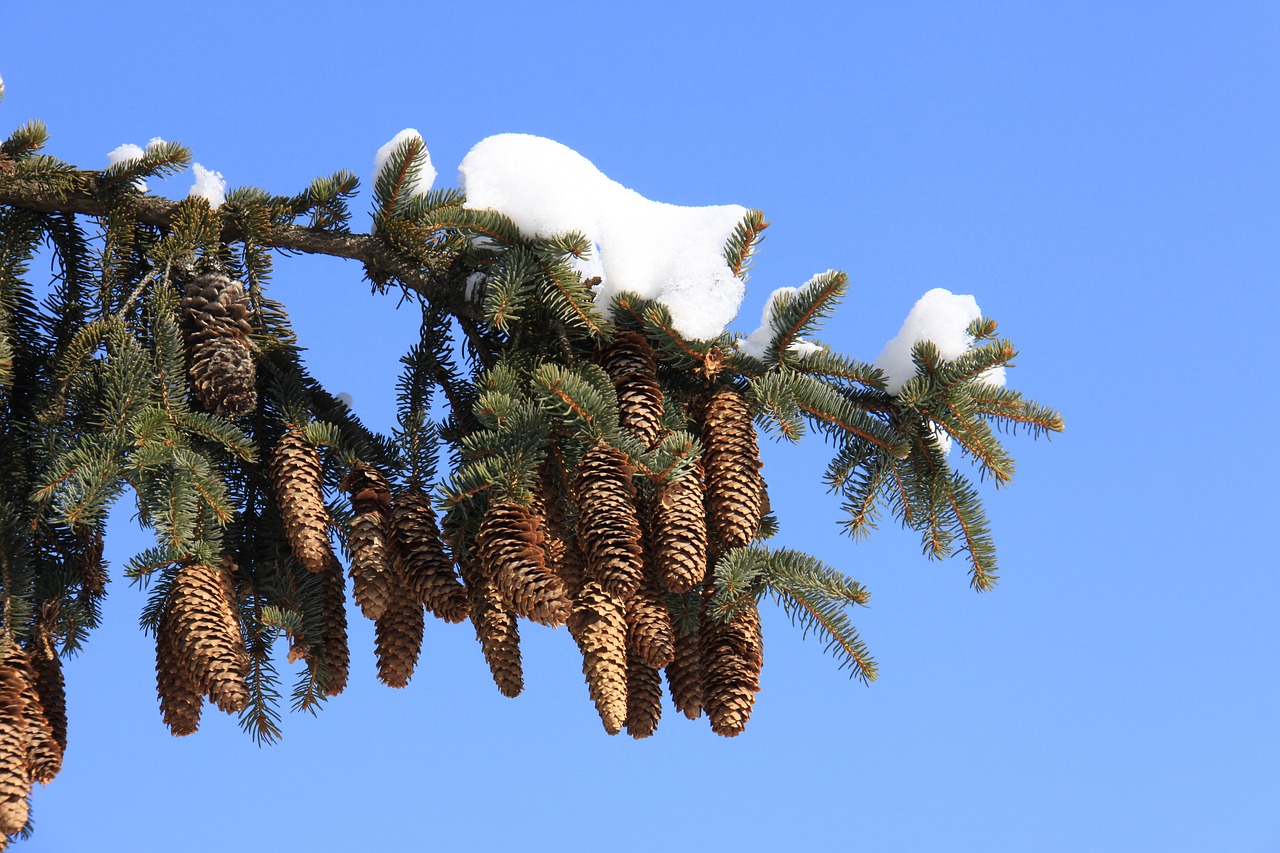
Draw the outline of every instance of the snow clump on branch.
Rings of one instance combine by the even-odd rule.
[[[437,176],[428,151],[421,135],[416,129],[406,128],[398,133],[375,153],[374,164],[373,181],[375,185],[392,154],[407,140],[414,139],[420,144],[420,155],[414,158],[417,168],[417,173],[414,180],[403,188],[408,198],[425,196],[431,189]]]
[[[193,163],[192,170],[195,176],[195,181],[188,193],[188,197],[201,197],[207,200],[211,209],[216,210],[225,202],[227,185],[221,173],[209,170],[198,163]]]
[[[916,374],[911,352],[916,343],[927,340],[935,344],[942,359],[952,360],[964,354],[973,345],[973,339],[967,330],[970,323],[982,316],[974,295],[956,295],[943,288],[935,288],[923,295],[911,309],[897,335],[887,343],[873,364],[888,376],[886,390],[895,396],[907,381]],[[1006,383],[1004,367],[995,367],[983,374],[982,379],[991,384],[1002,386]]]
[[[548,237],[573,231],[584,235],[599,248],[581,269],[603,278],[595,289],[596,305],[606,312],[614,295],[627,290],[660,302],[670,311],[675,329],[689,339],[709,339],[720,335],[736,314],[745,292],[745,282],[733,273],[724,257],[724,247],[748,209],[738,205],[686,207],[652,201],[610,179],[578,152],[552,140],[524,134],[503,134],[483,139],[464,157],[459,170],[469,209],[497,211],[509,217],[526,237]]]

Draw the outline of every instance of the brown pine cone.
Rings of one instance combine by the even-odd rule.
[[[640,531],[635,506],[636,491],[632,479],[634,472],[624,453],[600,443],[585,455],[572,484],[574,502],[577,508],[577,527],[578,539],[587,561],[587,574],[620,600],[627,600],[639,588],[644,572]]]
[[[655,733],[662,711],[662,683],[660,670],[652,668],[644,663],[638,656],[631,653],[628,657],[627,682],[627,713],[625,724],[628,734],[637,739],[648,737]]]
[[[612,735],[620,732],[627,716],[627,672],[626,625],[623,604],[597,581],[588,579],[583,585],[574,602],[574,607],[568,626],[583,656],[583,669],[591,697],[607,732]]]
[[[249,301],[242,284],[221,273],[212,272],[201,275],[187,283],[181,303],[182,329],[189,340],[197,340],[234,335],[248,336],[252,331]]]
[[[485,576],[495,582],[504,602],[514,613],[544,625],[557,626],[566,622],[572,605],[560,580],[546,568],[541,547],[542,537],[538,518],[526,508],[514,503],[489,505],[476,537],[476,549]]]
[[[83,547],[74,562],[77,570],[82,589],[91,596],[105,596],[105,587],[108,580],[107,565],[103,558],[104,550],[104,538],[102,528],[96,528],[86,537],[81,540]]]
[[[499,692],[511,699],[517,696],[524,690],[517,618],[505,607],[495,582],[487,578],[471,556],[455,547],[454,553],[459,556],[459,565],[468,594],[470,617],[487,663]]]
[[[243,710],[249,702],[247,678],[249,661],[235,608],[228,567],[216,568],[188,561],[180,567],[174,580],[168,604],[172,621],[173,640],[178,654],[189,670],[194,685],[209,697],[220,710],[231,714]]]
[[[51,626],[53,621],[50,610],[45,608],[37,622],[31,639],[30,660],[35,689],[54,738],[63,753],[66,748],[67,728],[65,684],[61,664]]]
[[[184,736],[194,733],[198,728],[203,702],[202,692],[196,683],[187,662],[180,651],[170,608],[166,606],[156,631],[156,667],[157,689],[163,721],[174,736]]]
[[[32,784],[27,762],[25,736],[20,704],[16,696],[2,696],[0,700],[0,834],[5,836],[18,834],[24,827],[29,817],[29,800]]]
[[[663,396],[657,380],[657,368],[652,349],[645,337],[633,332],[623,332],[602,352],[599,361],[613,381],[618,396],[620,424],[644,443],[646,447],[655,446],[663,432]]]
[[[336,557],[330,554],[327,566],[321,574],[323,597],[321,616],[322,632],[321,657],[326,673],[322,687],[325,695],[332,697],[340,694],[345,688],[349,673],[349,650],[347,638],[347,624],[345,602],[345,584],[342,568]]]
[[[419,658],[423,639],[424,621],[423,606],[406,591],[391,599],[386,609],[375,623],[375,631],[378,677],[386,685],[397,688],[405,687],[411,678]]]
[[[759,676],[763,661],[763,642],[758,608],[754,598],[741,603],[736,614],[728,623],[722,623],[712,617],[705,606],[700,624],[704,707],[715,733],[729,737],[736,736],[744,730],[753,708],[756,694],[759,690]]]
[[[696,720],[703,712],[703,698],[702,669],[699,632],[695,630],[684,634],[675,631],[673,660],[665,669],[673,705],[690,720]]]
[[[333,556],[328,530],[329,516],[324,503],[323,490],[323,473],[318,449],[307,441],[299,427],[291,426],[283,435],[273,451],[271,462],[272,483],[277,505],[293,555],[309,572],[323,573]]]
[[[674,656],[673,633],[670,615],[661,592],[651,579],[646,578],[635,595],[626,602],[625,616],[628,630],[628,649],[649,667],[658,671],[670,664]]]
[[[348,542],[352,556],[350,574],[353,581],[353,594],[365,617],[376,621],[385,610],[396,585],[393,578],[389,537],[390,489],[384,477],[370,465],[358,462],[343,480],[342,488],[350,494],[354,514],[350,523]]]
[[[453,562],[446,551],[429,497],[420,491],[410,491],[396,498],[392,507],[391,530],[397,567],[413,596],[434,615],[450,623],[458,623],[466,619],[468,611],[466,591],[458,579]]]
[[[731,389],[720,389],[713,394],[703,413],[702,429],[705,447],[704,460],[710,524],[725,549],[746,545],[754,538],[763,514],[765,487],[759,471],[761,466],[757,436],[753,426],[750,406],[742,395]]]
[[[669,592],[678,593],[688,591],[704,580],[707,570],[707,537],[702,465],[698,464],[682,478],[664,487],[659,493],[652,526],[653,562],[662,588]]]
[[[257,404],[256,372],[251,345],[248,340],[236,337],[216,337],[191,344],[189,373],[196,399],[204,410],[229,418],[246,416],[254,412]]]
[[[537,487],[530,510],[541,519],[545,537],[542,544],[545,564],[548,570],[558,578],[571,598],[582,584],[585,567],[585,560],[580,547],[573,535],[572,528],[565,511],[567,501],[561,488],[558,467],[553,468],[554,463],[549,459],[542,464]]]
[[[26,759],[30,778],[43,784],[52,781],[61,769],[63,751],[49,722],[35,687],[35,679],[27,652],[15,644],[11,648],[0,673],[0,692],[8,693],[11,704],[15,701],[23,722],[23,736],[26,747]]]

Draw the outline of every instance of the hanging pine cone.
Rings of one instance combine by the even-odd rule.
[[[657,367],[652,348],[643,336],[634,332],[623,332],[602,352],[599,361],[613,381],[618,398],[620,424],[648,447],[655,446],[663,432],[663,397],[657,378]]]
[[[29,800],[32,784],[27,753],[26,725],[20,683],[5,672],[0,677],[0,835],[16,835],[26,825],[29,815]]]
[[[704,709],[710,719],[713,732],[729,737],[739,735],[744,729],[754,706],[755,695],[759,690],[759,676],[763,661],[763,642],[758,608],[755,599],[748,599],[740,604],[736,613],[726,624],[714,619],[705,607],[700,623]]]
[[[702,465],[697,463],[694,470],[660,490],[656,504],[652,526],[653,562],[662,588],[668,592],[679,593],[687,591],[703,581],[707,570],[707,538]]]
[[[548,626],[563,625],[567,619],[572,605],[560,580],[545,568],[541,546],[542,536],[537,517],[526,508],[514,503],[489,505],[476,537],[476,549],[485,575],[494,581],[508,608],[518,615]]]
[[[170,608],[166,606],[156,630],[156,671],[157,689],[163,721],[174,736],[184,736],[194,733],[198,728],[203,702],[202,693],[180,649]]]
[[[353,594],[365,617],[376,621],[385,610],[394,589],[389,538],[390,489],[384,477],[370,465],[358,462],[343,480],[342,488],[350,494],[354,514],[351,520],[348,541],[352,556],[350,574],[353,581]]]
[[[670,692],[674,706],[689,719],[695,720],[702,714],[703,700],[702,670],[699,631],[696,629],[686,633],[675,632],[673,661],[665,668]]]
[[[646,578],[637,593],[627,601],[625,615],[628,632],[628,649],[649,667],[658,671],[671,663],[674,655],[673,634],[670,616],[661,592],[653,580]]]
[[[292,552],[304,568],[313,573],[323,572],[333,556],[328,530],[329,518],[323,499],[323,473],[318,449],[306,440],[301,429],[292,425],[280,439],[273,452],[271,462],[272,483],[277,505]]]
[[[321,657],[326,674],[322,688],[325,695],[332,697],[341,693],[345,688],[349,673],[349,654],[345,600],[345,583],[342,568],[336,557],[330,554],[328,563],[321,576],[323,594],[321,614],[321,628],[322,632]]]
[[[655,733],[662,711],[662,683],[660,670],[652,668],[646,664],[636,654],[629,654],[627,674],[627,712],[625,723],[628,734],[637,739],[649,737]]]
[[[53,620],[49,615],[50,611],[46,609],[36,624],[31,643],[30,659],[36,692],[55,741],[61,752],[65,752],[67,731],[65,684],[60,661],[50,626]]]
[[[572,485],[574,501],[577,508],[578,538],[587,561],[587,574],[620,600],[627,600],[639,588],[644,572],[640,532],[635,505],[636,491],[631,479],[634,472],[623,453],[600,442],[584,456]]]
[[[3,665],[6,690],[17,690],[24,728],[24,738],[27,750],[26,756],[30,778],[45,785],[54,779],[61,768],[63,751],[49,722],[35,687],[35,677],[32,671],[28,654],[19,646],[13,645]]]
[[[205,409],[230,418],[251,414],[257,405],[256,378],[252,345],[248,337],[252,330],[249,320],[250,306],[242,285],[220,273],[206,273],[188,283],[181,303],[182,327],[188,351],[189,370],[196,398]]]
[[[424,628],[423,605],[406,593],[392,598],[384,612],[375,623],[375,635],[378,677],[386,685],[397,688],[406,687],[416,667],[421,650]]]
[[[517,696],[524,690],[517,618],[506,608],[495,581],[486,577],[472,556],[455,546],[454,553],[459,556],[459,565],[468,594],[470,617],[487,663],[500,693],[510,698]]]
[[[80,540],[81,549],[74,562],[80,582],[82,590],[91,597],[100,597],[105,595],[105,589],[108,579],[107,567],[103,558],[104,552],[104,540],[102,528],[96,528]]]
[[[541,525],[545,535],[542,545],[548,570],[558,578],[571,598],[582,583],[586,560],[572,532],[572,527],[566,515],[566,500],[561,488],[558,468],[549,457],[541,466],[538,483],[530,510],[543,521]]]
[[[458,579],[453,562],[446,551],[429,497],[420,491],[409,491],[395,499],[391,517],[391,529],[399,571],[404,578],[412,595],[434,615],[450,623],[458,623],[466,619],[468,612],[466,590]]]
[[[583,668],[590,694],[606,730],[611,735],[619,733],[627,717],[627,675],[626,624],[623,605],[596,580],[588,580],[583,585],[574,602],[574,607],[568,626],[583,656]]]
[[[704,458],[710,521],[712,528],[725,549],[747,545],[754,537],[763,514],[765,490],[759,470],[761,466],[757,436],[753,426],[750,406],[742,395],[731,389],[720,389],[713,394],[703,413],[702,429],[705,446]]]
[[[195,687],[205,693],[221,711],[235,713],[244,709],[249,701],[247,678],[249,661],[235,608],[228,565],[218,568],[187,561],[177,571],[170,594],[169,606],[174,642],[178,654],[189,670]]]

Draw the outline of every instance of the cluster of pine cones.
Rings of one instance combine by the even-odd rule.
[[[28,822],[30,792],[35,781],[46,785],[59,773],[66,744],[66,702],[62,671],[46,619],[38,619],[28,650],[11,641],[0,653],[0,851],[6,848],[9,837],[22,831]]]
[[[496,683],[503,695],[516,696],[523,688],[517,619],[568,628],[582,653],[589,692],[608,733],[653,734],[662,708],[661,672],[665,670],[674,706],[693,720],[706,713],[715,732],[729,737],[743,731],[754,704],[762,661],[761,625],[754,599],[744,598],[727,622],[710,617],[707,603],[714,591],[708,568],[716,553],[748,544],[756,535],[767,501],[749,403],[732,386],[724,385],[698,400],[695,412],[705,451],[693,470],[675,481],[639,490],[627,455],[601,441],[569,471],[554,452],[545,460],[532,504],[491,500],[477,529],[449,531],[447,546],[428,495],[418,491],[394,492],[385,477],[370,465],[356,464],[343,481],[353,512],[348,535],[353,596],[364,615],[375,621],[378,677],[389,686],[403,687],[413,674],[422,644],[425,610],[451,623],[471,619]],[[164,719],[176,735],[194,732],[205,695],[224,711],[241,711],[249,699],[245,679],[248,662],[239,628],[228,560],[222,566],[182,565],[171,587],[157,633],[157,680]],[[295,637],[291,659],[308,656],[326,695],[342,692],[348,676],[344,577],[331,544],[319,453],[300,427],[290,426],[274,448],[270,464],[277,505],[294,558],[323,581],[321,637]],[[247,301],[242,287],[221,274],[206,274],[189,283],[181,307],[194,394],[204,408],[230,416],[243,415],[257,406]],[[663,398],[653,351],[642,335],[624,331],[597,358],[617,389],[620,426],[650,449],[664,437]]]
[[[589,692],[607,732],[647,737],[655,731],[662,709],[662,670],[666,672],[673,703],[691,720],[707,713],[714,731],[727,737],[742,733],[752,710],[763,659],[761,627],[755,600],[747,596],[726,623],[713,618],[706,607],[714,588],[707,568],[716,551],[747,545],[756,535],[767,502],[750,406],[738,392],[725,386],[701,401],[700,428],[706,452],[690,474],[652,490],[639,490],[626,455],[601,441],[570,473],[549,457],[532,504],[490,503],[473,541],[453,542],[470,598],[472,620],[499,690],[512,697],[523,689],[516,617],[548,625],[566,624],[581,652]],[[599,361],[615,383],[621,426],[650,448],[663,437],[663,401],[652,350],[642,335],[623,332],[602,354]]]

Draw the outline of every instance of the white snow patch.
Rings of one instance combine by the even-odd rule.
[[[942,429],[935,423],[930,423],[930,438],[938,447],[941,452],[944,456],[949,455],[952,445],[952,438],[946,431]]]
[[[671,313],[675,330],[691,339],[709,339],[720,334],[736,314],[746,289],[742,280],[734,276],[723,256],[723,247],[748,209],[737,205],[684,207],[649,200],[605,176],[593,163],[575,151],[553,140],[522,134],[503,134],[486,138],[471,149],[459,167],[461,184],[467,195],[467,208],[496,210],[511,218],[523,234],[532,237],[548,237],[570,231],[582,233],[594,242],[602,281],[596,288],[596,305],[606,311],[614,295],[626,290],[663,303]]]
[[[757,359],[763,360],[768,346],[775,336],[776,332],[772,324],[772,316],[775,303],[779,298],[795,295],[800,289],[795,287],[782,287],[776,289],[770,294],[762,311],[760,325],[744,339],[737,343],[737,350]]]
[[[221,173],[209,170],[198,163],[194,163],[192,169],[195,176],[195,181],[188,193],[188,197],[201,197],[207,200],[211,209],[216,210],[225,202],[227,185]]]
[[[143,159],[145,153],[141,147],[132,143],[125,143],[107,153],[108,167],[120,164],[127,164]],[[135,187],[141,192],[147,192],[147,186],[144,178],[137,178],[134,183]]]
[[[168,143],[162,138],[157,136],[150,139],[147,146],[148,151],[158,148]]]
[[[888,376],[887,391],[896,395],[903,385],[916,374],[911,355],[915,343],[927,340],[932,341],[943,359],[956,359],[972,345],[972,338],[966,331],[969,324],[982,315],[973,295],[956,295],[943,288],[935,288],[923,295],[911,309],[897,335],[885,345],[874,364]]]
[[[415,180],[403,189],[408,198],[424,196],[430,191],[437,176],[437,174],[424,143],[421,153],[416,159],[418,170]],[[414,139],[421,143],[424,139],[416,129],[406,128],[398,133],[375,153],[373,178],[375,185],[392,154],[407,140]]]
[[[802,339],[798,339],[789,345],[788,351],[794,355],[802,358],[809,355],[824,351],[826,347],[819,343]]]

